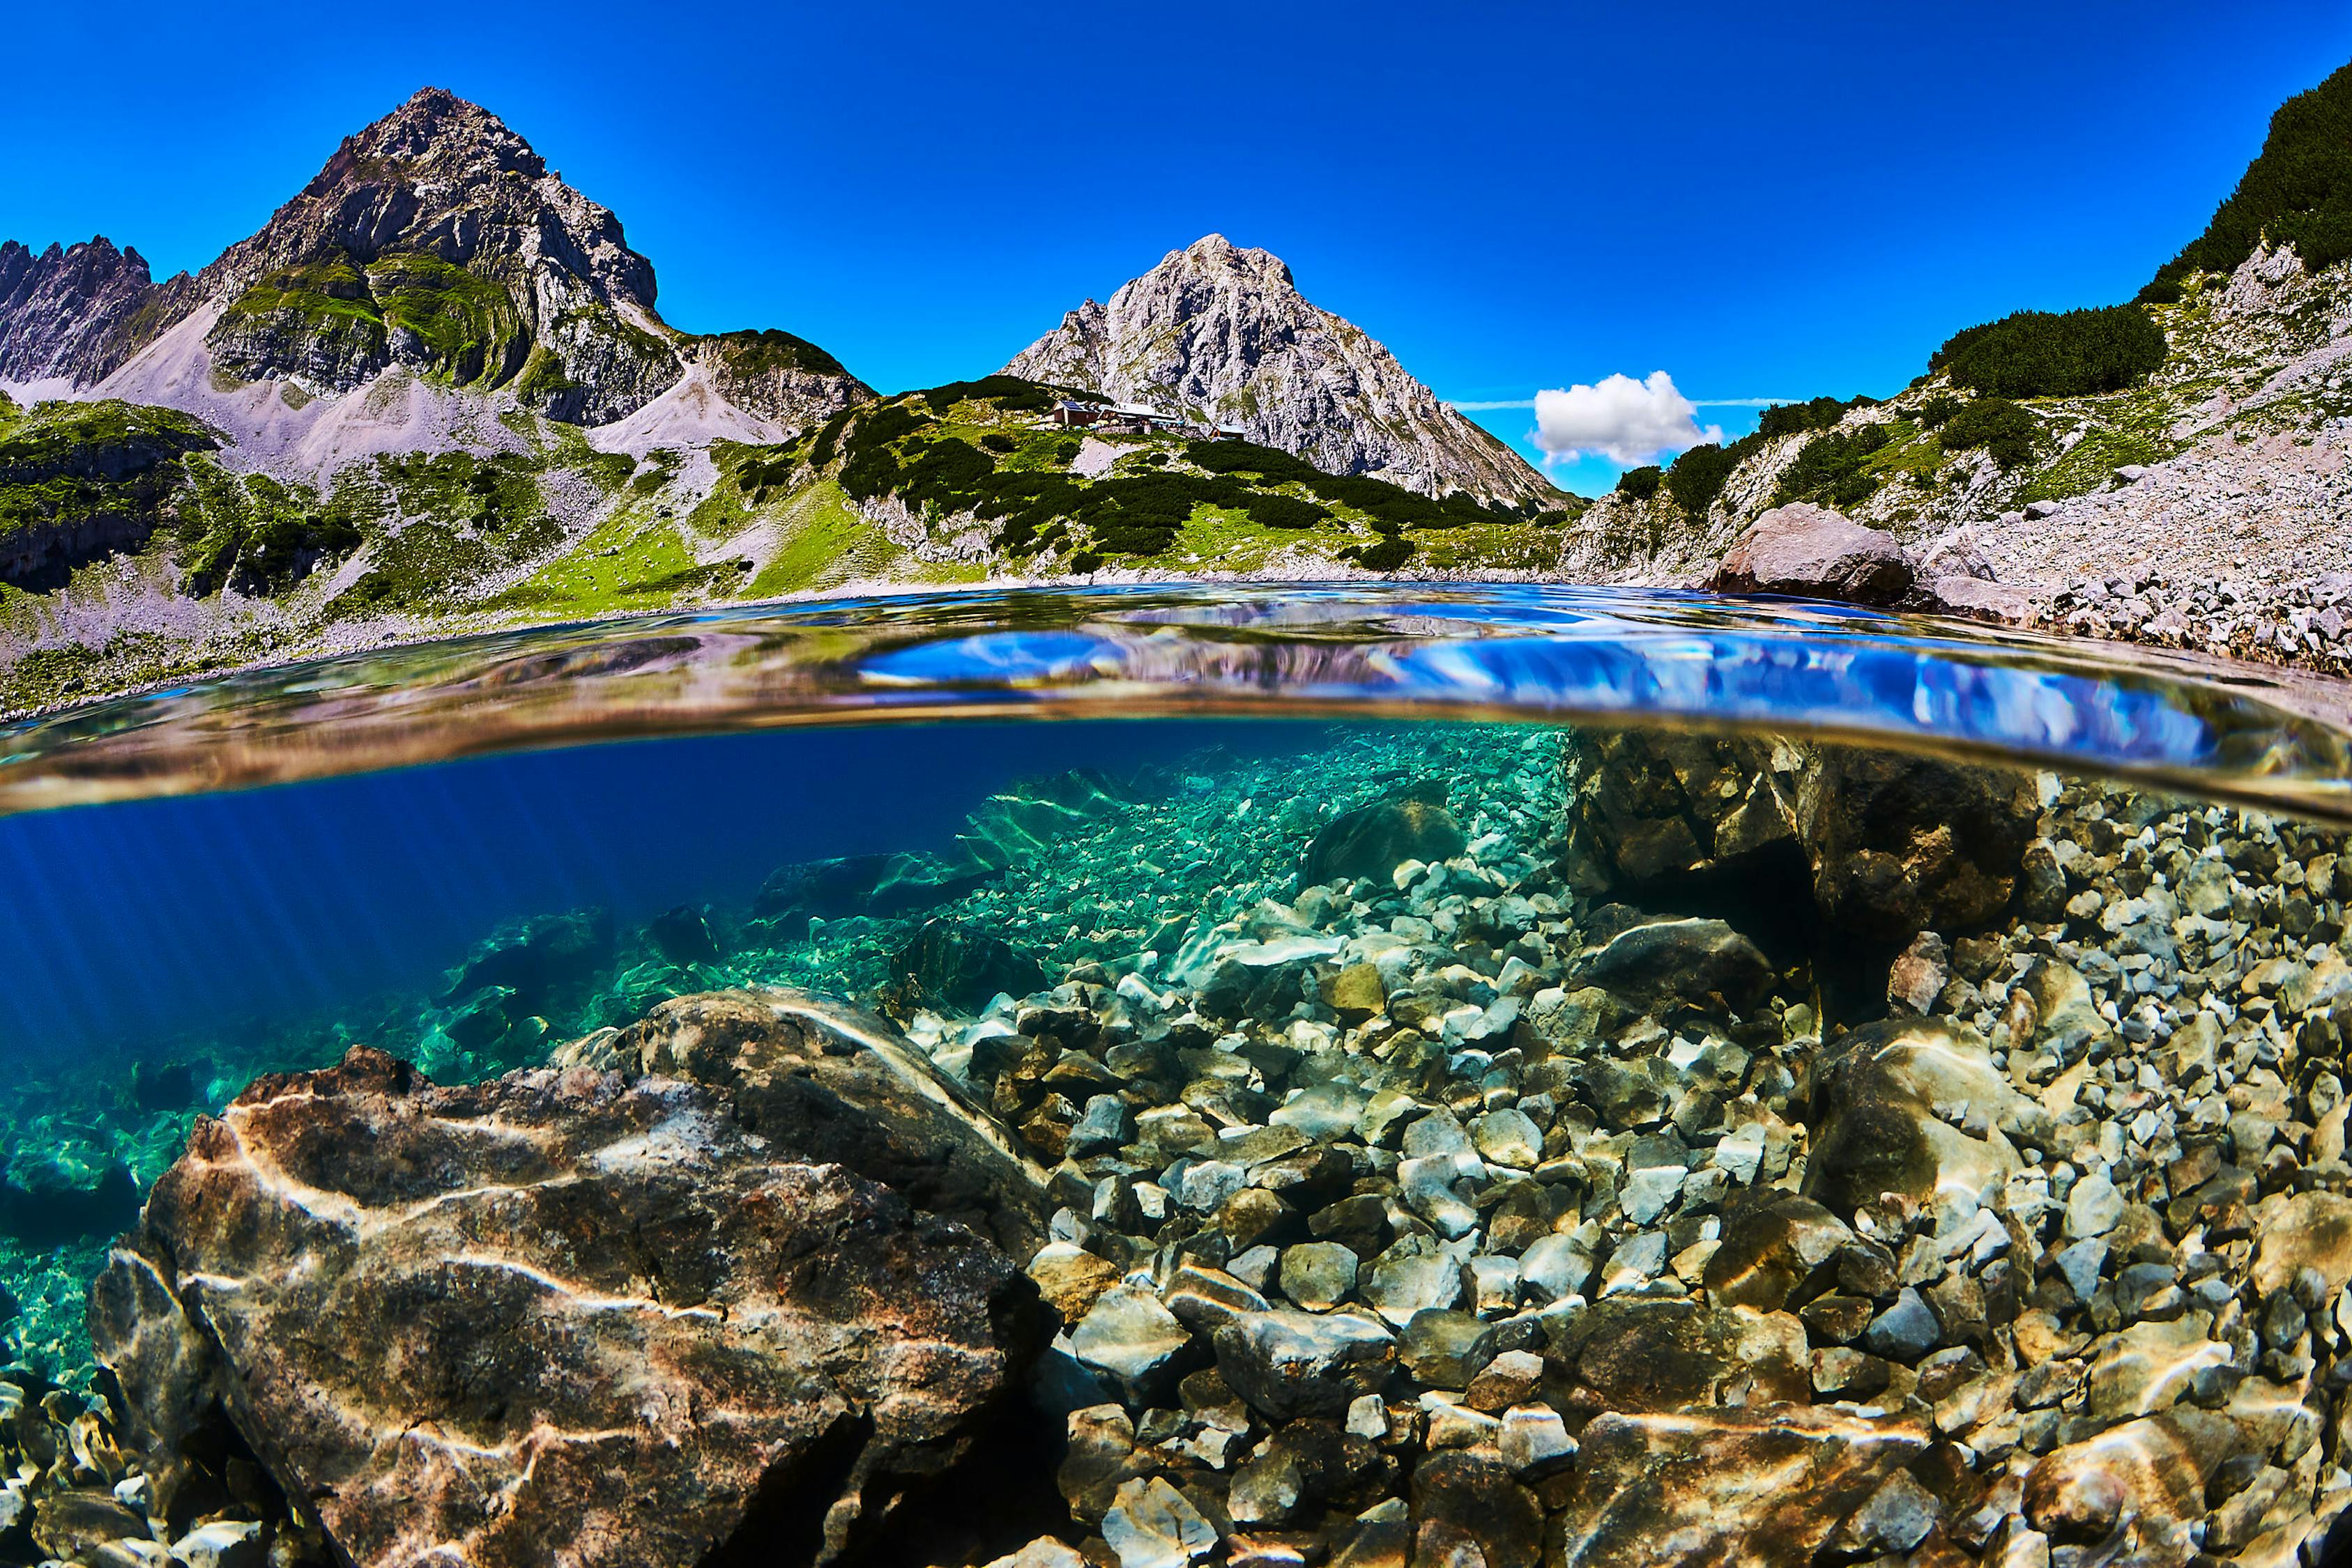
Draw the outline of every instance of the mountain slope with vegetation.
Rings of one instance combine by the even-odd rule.
[[[173,422],[186,448],[160,463],[142,491],[148,526],[41,587],[0,586],[0,639],[20,652],[0,669],[0,704],[18,707],[263,659],[467,631],[824,591],[1000,580],[1252,572],[1294,578],[1360,571],[1528,574],[1543,569],[1580,502],[1546,510],[1429,497],[1378,479],[1332,476],[1273,448],[1156,432],[1106,438],[1058,430],[1041,413],[1071,391],[1000,376],[866,402],[773,444],[726,441],[638,455],[597,451],[582,432],[548,422],[518,426],[498,451],[384,454],[339,468],[329,484],[233,470],[202,426],[182,415],[118,404],[45,403],[26,423],[108,408]],[[0,425],[0,471],[11,448]]]
[[[2331,240],[2335,214],[2352,199],[2352,66],[2281,109],[2263,149],[2210,226],[2131,303],[2062,313],[2023,312],[1953,334],[1910,386],[1890,399],[1823,400],[1767,411],[1758,432],[1725,446],[1692,449],[1664,467],[1635,471],[1566,532],[1557,569],[1565,576],[1673,584],[1701,579],[1760,514],[1787,501],[1813,501],[1896,535],[1929,578],[1958,575],[2004,585],[1969,596],[2021,617],[2246,652],[2313,657],[2339,640],[2312,630],[2315,582],[2352,569],[2352,256]],[[2226,612],[2259,601],[2262,614]]]
[[[1278,260],[1217,242],[1192,248],[1227,325],[1323,336],[1260,356],[1272,446],[1131,420],[1095,435],[1054,427],[1056,403],[1103,404],[1100,376],[1050,385],[1012,375],[880,400],[823,348],[781,329],[682,334],[658,317],[652,265],[628,247],[614,215],[563,183],[523,140],[482,109],[429,88],[352,139],[257,232],[199,272],[155,282],[140,255],[100,238],[70,248],[0,246],[0,705],[26,706],[250,662],[446,632],[844,588],[1099,574],[1541,571],[1580,503],[1442,404],[1367,335],[1303,301]],[[1318,371],[1314,400],[1273,392],[1318,367],[1348,369],[1347,386]],[[88,448],[60,467],[57,448],[77,438]]]
[[[985,580],[1383,574],[1681,583],[1701,580],[1761,513],[1802,499],[1893,531],[1933,580],[1973,582],[1972,602],[2072,623],[2302,657],[2343,631],[2298,585],[2352,560],[2352,261],[2327,236],[2352,184],[2352,68],[2283,108],[2263,152],[2208,228],[2129,305],[2017,314],[1953,334],[1911,386],[1888,400],[1822,398],[1766,411],[1756,434],[1633,473],[1597,504],[1564,495],[1436,400],[1361,331],[1305,302],[1280,261],[1211,236],[1066,322],[1013,361],[1024,371],[880,399],[822,348],[778,329],[691,336],[659,320],[650,264],[626,247],[613,214],[567,188],[494,116],[430,89],[345,144],[301,194],[205,271],[156,283],[132,249],[1,246],[0,455],[0,707],[23,708],[254,662],[464,631],[819,591]],[[2189,611],[2276,599],[2278,613],[2217,622],[2168,611],[2165,584],[2181,584]],[[1062,423],[1137,402],[1181,420]]]

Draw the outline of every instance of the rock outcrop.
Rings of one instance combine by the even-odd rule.
[[[1296,454],[1333,475],[1370,475],[1433,496],[1464,490],[1482,499],[1549,504],[1559,494],[1528,465],[1409,375],[1388,350],[1357,327],[1307,301],[1279,258],[1213,234],[1164,257],[1152,270],[1121,287],[1106,304],[1088,300],[1005,366],[1004,372],[1055,385],[1087,390],[1175,415],[1243,430],[1254,441]]]
[[[342,1563],[404,1565],[440,1552],[480,1563],[840,1560],[898,1531],[936,1526],[908,1504],[1021,1408],[1014,1391],[1041,1337],[1043,1306],[1012,1262],[971,1228],[916,1205],[951,1204],[1014,1238],[1036,1234],[1041,1178],[975,1108],[877,1024],[775,993],[688,998],[620,1036],[597,1037],[554,1066],[445,1089],[383,1053],[355,1047],[338,1068],[262,1079],[197,1131],[92,1290],[92,1337],[120,1383],[133,1437],[159,1457],[157,1512],[178,1526],[219,1501],[220,1474],[205,1462],[233,1432]]]
[[[173,411],[118,403],[48,402],[23,414],[11,401],[0,396],[0,580],[34,591],[60,585],[76,566],[110,552],[139,548],[165,524],[183,478],[182,457],[215,448],[216,438],[198,423]]]

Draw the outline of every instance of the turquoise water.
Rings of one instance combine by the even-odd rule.
[[[34,718],[0,737],[1,1362],[62,1423],[90,1399],[117,1460],[20,1455],[24,1517],[0,1530],[0,1561],[37,1561],[63,1493],[105,1491],[162,1548],[215,1525],[289,1552],[402,1562],[349,1455],[319,1457],[273,1389],[336,1387],[337,1373],[237,1338],[254,1288],[191,1313],[252,1387],[219,1407],[270,1483],[214,1495],[152,1450],[157,1376],[92,1329],[87,1296],[121,1232],[199,1279],[198,1244],[139,1209],[199,1129],[266,1073],[310,1072],[370,1046],[449,1086],[619,1071],[715,992],[856,1010],[841,1051],[882,1049],[1043,1182],[1033,1220],[992,1237],[1048,1314],[1016,1372],[1034,1509],[927,1552],[984,1562],[1043,1533],[1123,1565],[1375,1553],[1393,1525],[1432,1557],[1617,1562],[1640,1541],[1685,1562],[1767,1527],[1769,1483],[1708,1490],[1626,1455],[1706,1412],[1725,1475],[1748,1476],[1756,1411],[1846,1457],[1794,1473],[1822,1516],[1795,1560],[2172,1562],[2313,1545],[2352,1483],[2338,1458],[2352,1251],[2342,1073],[2352,746],[2340,689],[2272,674],[1839,610],[1562,590],[1284,588],[927,597],[695,615],[384,651]],[[1388,1360],[1327,1409],[1255,1394],[1223,1331],[1287,1312],[1382,1340]],[[2105,1465],[2126,1503],[2102,1512],[2040,1495]],[[881,1562],[908,1546],[881,1525],[809,1552]],[[726,1510],[695,1520],[713,1550],[764,1551]],[[1289,1449],[1354,1442],[1343,1485]],[[526,1550],[477,1520],[458,1561]],[[2116,1470],[2117,1444],[2207,1446]],[[1122,1455],[1098,1488],[1069,1465],[1108,1442]],[[405,1389],[404,1362],[361,1382]]]

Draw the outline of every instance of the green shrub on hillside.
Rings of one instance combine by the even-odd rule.
[[[1919,406],[1916,415],[1918,423],[1925,429],[1933,430],[1939,428],[1958,413],[1965,405],[1961,400],[1948,393],[1937,393],[1926,398]]]
[[[1486,506],[1460,492],[1437,500],[1387,481],[1364,476],[1330,476],[1291,454],[1238,440],[1190,442],[1183,454],[1188,460],[1215,475],[1251,474],[1268,484],[1299,483],[1327,503],[1350,507],[1394,528],[1450,528],[1480,522],[1520,520],[1521,513],[1505,505]]]
[[[1655,465],[1632,468],[1622,475],[1615,487],[1616,492],[1637,501],[1646,502],[1657,494],[1664,477],[1664,470]]]
[[[1761,411],[1756,436],[1769,439],[1833,427],[1852,410],[1875,405],[1879,400],[1861,395],[1843,401],[1826,395],[1802,402],[1773,405]]]
[[[2013,402],[1999,398],[1980,398],[1967,402],[1942,423],[1937,441],[1948,453],[1977,447],[1987,451],[2003,471],[2011,470],[2031,460],[2040,428],[2030,413]]]
[[[1249,498],[1245,508],[1253,521],[1265,528],[1294,530],[1312,528],[1329,520],[1329,515],[1324,508],[1307,501],[1276,494],[1257,494]]]
[[[1760,431],[1726,445],[1703,445],[1683,452],[1665,470],[1665,486],[1685,512],[1694,517],[1703,517],[1741,461],[1763,443]]]
[[[1805,500],[1841,508],[1854,507],[1868,499],[1882,484],[1882,476],[1865,466],[1870,457],[1888,445],[1893,437],[1884,424],[1867,424],[1855,431],[1829,431],[1806,443],[1781,475],[1774,505]]]
[[[1381,572],[1393,572],[1407,564],[1415,554],[1415,547],[1408,541],[1391,536],[1365,548],[1355,558],[1365,570]]]
[[[2158,282],[2178,287],[2178,279],[2195,270],[2231,271],[2248,257],[2265,236],[2273,244],[2292,243],[2306,267],[2315,269],[2352,256],[2352,65],[2346,65],[2309,90],[2290,99],[2274,112],[2263,147],[2202,234],[2157,273]]]
[[[846,371],[835,358],[817,345],[777,329],[735,330],[715,335],[715,341],[722,346],[728,368],[737,373],[753,375],[780,371],[796,371],[832,376],[846,376]]]
[[[1328,476],[1309,464],[1288,453],[1239,439],[1189,442],[1184,456],[1211,474],[1255,473],[1269,483],[1301,482],[1311,483]]]
[[[2166,351],[2165,335],[2139,305],[2123,305],[2056,313],[2024,311],[1956,333],[1929,360],[1929,370],[1947,372],[1954,382],[1985,395],[2009,398],[2083,395],[2116,391],[2138,382],[2163,363]]]
[[[831,463],[843,433],[856,411],[853,409],[840,412],[829,418],[819,430],[810,456],[811,465],[821,468]]]
[[[1058,397],[1070,396],[1091,399],[1093,394],[1073,393],[1019,377],[997,374],[972,381],[957,382],[925,390],[919,395],[934,413],[943,413],[961,401],[983,400],[993,402],[1004,412],[1043,413],[1051,408]]]

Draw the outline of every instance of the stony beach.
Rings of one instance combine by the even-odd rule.
[[[2352,1012],[2341,833],[2116,786],[1774,738],[1433,727],[1341,731],[1312,757],[1210,756],[1137,779],[1068,774],[987,802],[954,852],[782,868],[748,910],[679,909],[634,932],[581,912],[499,934],[452,971],[447,991],[251,1054],[190,1050],[172,1088],[16,1086],[9,1192],[102,1192],[116,1167],[149,1197],[68,1238],[10,1239],[20,1364],[0,1387],[0,1561],[209,1564],[418,1562],[434,1540],[482,1562],[906,1561],[1167,1568],[1205,1564],[1998,1563],[2009,1568],[2312,1563],[2351,1490],[2352,1202],[2343,1059]]]

